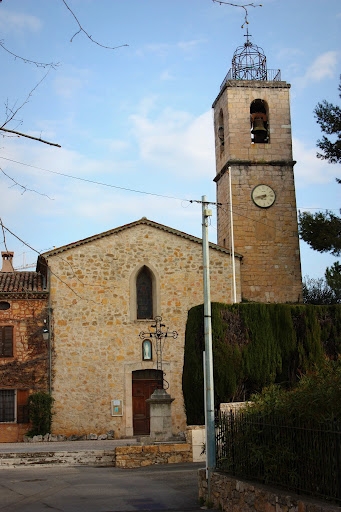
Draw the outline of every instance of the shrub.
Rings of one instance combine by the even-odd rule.
[[[43,392],[38,392],[30,395],[28,402],[29,406],[29,417],[32,424],[32,429],[26,434],[32,437],[36,435],[44,435],[51,431],[52,415],[52,407],[54,399],[52,398],[50,394]]]

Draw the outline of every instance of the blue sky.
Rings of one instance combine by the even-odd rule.
[[[68,4],[85,30],[102,45],[113,47],[128,44],[114,50],[105,49],[93,43],[81,32],[70,41],[79,27],[62,0],[3,0],[0,6],[0,39],[8,50],[27,59],[60,64],[44,77],[48,69],[24,63],[0,48],[2,75],[0,113],[2,123],[6,118],[6,108],[14,109],[21,105],[35,86],[40,83],[8,127],[62,145],[61,149],[23,138],[3,137],[1,141],[0,167],[9,177],[0,172],[0,214],[3,224],[36,251],[42,252],[145,217],[201,237],[201,206],[188,200],[200,200],[203,194],[210,200],[215,201],[215,169],[212,104],[229,69],[234,50],[244,43],[244,9],[215,3],[211,0],[68,0]],[[312,113],[316,104],[324,99],[339,104],[338,87],[341,70],[341,4],[339,0],[262,0],[262,7],[248,7],[249,30],[253,42],[264,49],[269,69],[281,68],[282,79],[291,84],[291,108],[297,204],[299,209],[313,211],[331,209],[337,213],[341,205],[341,186],[336,184],[335,177],[340,177],[340,166],[328,164],[316,158],[316,140],[322,135]],[[318,254],[301,243],[302,275],[322,278],[326,266],[337,260],[331,256]],[[37,254],[7,232],[5,239],[7,249],[15,251],[15,265],[19,267],[36,261]],[[211,241],[216,242],[216,219],[214,214],[209,234]],[[1,250],[5,250],[5,242],[0,237]],[[28,188],[23,189],[13,181]]]

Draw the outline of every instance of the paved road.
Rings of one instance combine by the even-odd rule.
[[[202,512],[198,502],[197,469],[202,467],[202,463],[189,463],[164,465],[132,469],[82,467],[30,467],[6,468],[0,470],[0,512],[121,512],[128,511],[151,512],[173,511],[182,512]]]

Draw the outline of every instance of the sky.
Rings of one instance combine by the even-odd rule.
[[[0,118],[2,123],[15,114],[6,127],[60,145],[60,148],[23,137],[3,136],[0,143],[0,215],[6,230],[0,234],[1,250],[15,251],[15,268],[34,270],[37,254],[137,220],[144,217],[201,238],[202,215],[200,201],[204,194],[209,201],[215,202],[215,163],[212,104],[230,67],[234,51],[245,42],[245,12],[243,8],[219,4],[210,0],[67,0],[67,5],[61,0],[3,0],[0,4],[0,60],[1,69]],[[247,8],[248,27],[252,42],[264,49],[269,69],[280,69],[282,79],[290,84],[293,149],[297,207],[301,211],[333,210],[337,215],[341,206],[341,187],[334,179],[341,176],[340,167],[316,158],[316,142],[322,135],[314,117],[314,109],[323,99],[340,105],[338,89],[341,66],[341,0],[261,0],[262,6],[257,2]],[[332,255],[317,253],[301,242],[302,275],[317,278],[323,277],[326,267],[337,261]],[[208,235],[211,242],[217,242],[215,206]],[[22,59],[55,65],[42,67]],[[249,3],[235,0],[238,5]]]

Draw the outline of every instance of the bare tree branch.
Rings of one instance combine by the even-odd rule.
[[[232,3],[221,0],[211,0],[215,3],[219,3],[219,5],[222,5],[223,4],[241,8],[244,9],[245,13],[244,22],[241,28],[244,28],[244,25],[249,23],[248,20],[248,14],[247,7],[262,7],[262,4],[258,4],[256,5],[253,3],[246,4],[242,5]]]
[[[3,238],[3,242],[6,250],[8,253],[8,250],[6,240],[6,236],[3,224],[2,225],[2,220],[0,217],[0,222],[2,230]]]
[[[11,51],[7,48],[4,45],[4,41],[0,40],[0,46],[8,53],[13,56],[15,60],[19,59],[20,60],[26,64],[32,64],[36,66],[36,67],[45,68],[49,67],[50,68],[54,69],[59,66],[59,63],[52,63],[54,62],[48,63],[44,63],[28,59],[20,56]]]
[[[9,133],[34,140],[53,146],[61,148],[61,144],[60,146],[59,144],[47,141],[39,137],[35,137],[24,133],[13,130],[0,127],[0,131],[2,131],[8,133]]]
[[[91,41],[92,42],[103,48],[108,49],[114,50],[123,47],[129,46],[128,44],[124,44],[114,47],[106,46],[100,43],[93,39],[91,35],[89,35],[86,31],[81,25],[78,19],[65,0],[62,0],[65,6],[70,12],[72,16],[73,16],[79,27],[79,29],[72,37],[70,41],[71,43],[77,34],[78,35],[82,31]]]
[[[14,108],[11,109],[7,104],[6,109],[6,119],[4,123],[0,127],[0,131],[11,134],[35,140],[53,146],[57,147],[61,147],[59,144],[51,142],[45,140],[40,137],[35,137],[16,130],[10,129],[5,127],[9,122],[14,120],[16,115],[29,101],[34,92],[37,88],[47,76],[49,72],[49,69],[46,74],[42,78],[29,93],[26,98],[24,102],[18,107],[14,109]],[[10,112],[10,115],[7,113]]]
[[[14,108],[9,108],[8,103],[6,105],[6,121],[1,125],[0,129],[4,128],[10,121],[14,120],[15,116],[18,112],[20,110],[27,104],[35,91],[39,86],[45,79],[49,73],[49,69],[47,72],[37,84],[31,90],[24,101],[19,107],[14,110]],[[10,115],[8,115],[8,110],[10,113]]]
[[[31,189],[19,183],[6,173],[4,172],[2,168],[0,168],[0,170],[6,177],[12,181],[14,185],[11,186],[19,186],[22,190],[22,195],[26,192],[28,191],[33,192],[40,195],[44,196],[51,200],[54,200],[46,194],[42,193],[39,192],[33,189]]]

